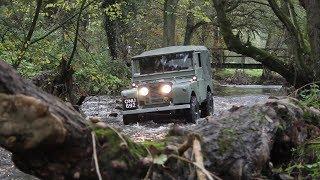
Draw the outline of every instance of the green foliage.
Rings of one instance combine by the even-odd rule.
[[[261,77],[263,70],[259,69],[247,69],[243,70],[244,74],[248,75],[250,77]],[[225,78],[226,77],[231,77],[235,75],[237,70],[235,69],[225,69],[220,71],[219,72],[218,70],[217,75]]]
[[[306,176],[310,176],[314,179],[320,179],[320,137],[316,138],[311,140],[301,145],[296,149],[293,149],[293,155],[294,157],[292,162],[288,166],[285,171],[290,174],[298,174],[304,177]],[[320,97],[319,99],[320,91],[319,86],[313,83],[309,88],[302,91],[300,93],[301,100],[300,101],[301,105],[308,107],[320,108]],[[309,115],[305,115],[306,120],[311,117]]]
[[[287,173],[291,174],[293,173],[301,175],[305,177],[306,176],[311,176],[313,180],[314,179],[319,179],[320,177],[320,137],[317,138],[306,143],[300,146],[296,149],[293,149],[294,161],[290,164],[288,166],[285,170]]]
[[[101,27],[102,21],[101,14],[102,12],[98,3],[92,3],[85,11],[81,20],[81,24],[78,44],[76,54],[71,64],[75,70],[75,82],[81,90],[91,93],[112,93],[117,92],[129,83],[129,70],[122,60],[113,61],[109,58],[108,53],[107,40],[105,36],[103,27]],[[62,27],[58,29],[42,40],[29,46],[25,54],[20,67],[18,69],[19,73],[26,78],[32,78],[44,71],[50,70],[55,73],[59,71],[58,67],[62,59],[69,59],[73,46],[76,19],[72,19]],[[35,9],[35,2],[25,1],[5,1],[4,5],[0,5],[0,59],[4,60],[9,63],[16,61],[21,49],[25,36],[29,29]],[[59,25],[63,20],[68,18],[77,12],[82,1],[80,0],[65,1],[61,0],[47,2],[45,0],[31,41],[41,37]]]
[[[312,84],[310,87],[310,89],[306,89],[301,92],[300,93],[301,99],[302,97],[301,103],[306,106],[310,107],[314,107],[315,108],[320,109],[320,89],[318,85],[316,84]]]
[[[77,67],[75,75],[76,81],[80,87],[83,87],[85,91],[95,94],[99,93],[100,94],[104,94],[117,93],[123,88],[130,84],[130,73],[129,69],[123,61],[117,60],[107,60],[102,57],[97,57],[97,59],[91,60],[90,58],[81,62],[81,66]]]

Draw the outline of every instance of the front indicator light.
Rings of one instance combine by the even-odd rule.
[[[149,92],[149,89],[147,87],[143,87],[138,90],[138,94],[141,96],[147,96]]]
[[[167,85],[163,85],[161,88],[161,92],[164,94],[167,94],[171,92],[172,91],[172,87],[171,86],[166,84]]]

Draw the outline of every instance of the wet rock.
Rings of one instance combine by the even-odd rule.
[[[95,124],[96,123],[100,122],[103,120],[99,117],[89,117],[91,118],[87,118],[90,122]]]
[[[118,115],[118,113],[114,112],[113,112],[109,114],[109,117],[117,117]]]
[[[98,128],[106,128],[109,126],[105,123],[103,122],[99,122],[94,125]]]
[[[237,110],[242,107],[244,106],[237,106],[233,105],[232,108],[229,109],[230,112],[233,112]]]
[[[287,174],[281,173],[280,174],[276,174],[274,175],[274,179],[283,180],[293,180],[295,179],[291,176]]]
[[[118,99],[116,101],[117,104],[122,104],[122,101]]]
[[[119,106],[119,105],[114,108],[118,110],[123,110],[122,106]]]

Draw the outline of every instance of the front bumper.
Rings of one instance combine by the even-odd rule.
[[[186,109],[190,108],[190,104],[185,104],[183,105],[173,105],[161,107],[157,107],[141,109],[130,110],[122,111],[121,113],[122,115],[135,114],[139,114],[155,112],[168,111],[182,109]]]

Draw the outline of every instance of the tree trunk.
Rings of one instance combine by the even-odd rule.
[[[289,160],[291,155],[291,149],[304,142],[309,138],[313,138],[315,133],[320,133],[319,129],[306,123],[302,118],[305,110],[299,107],[293,99],[271,99],[267,102],[258,104],[252,107],[234,107],[217,118],[208,117],[200,123],[192,127],[191,131],[185,131],[178,128],[173,128],[166,140],[167,144],[164,150],[159,150],[153,147],[146,148],[140,144],[134,143],[107,125],[100,122],[96,124],[90,124],[77,112],[73,108],[66,105],[56,98],[39,90],[31,83],[20,78],[4,61],[0,61],[0,145],[13,153],[13,160],[17,167],[25,172],[44,179],[97,179],[97,174],[101,174],[103,179],[140,179],[144,177],[155,179],[166,179],[170,178],[183,179],[189,178],[194,179],[197,173],[200,179],[204,174],[211,179],[220,179],[207,171],[216,173],[223,178],[238,179],[251,179],[259,176],[270,160],[280,164]],[[191,160],[193,153],[197,156],[195,165]],[[95,141],[94,134],[98,137]]]
[[[109,52],[112,59],[116,59],[118,58],[117,45],[117,38],[116,26],[117,26],[115,21],[111,19],[107,13],[108,12],[103,12],[103,22],[104,29],[106,33],[108,42]],[[116,0],[103,0],[102,6],[103,10],[104,11],[105,9],[106,8],[116,3]]]
[[[311,59],[315,66],[314,68],[316,77],[320,77],[320,17],[320,1],[318,0],[310,0],[305,2],[305,8],[307,12],[307,19],[309,40],[311,48]]]
[[[176,10],[179,0],[165,0],[164,4],[163,15],[164,22],[163,27],[163,46],[171,46],[176,45],[176,40],[175,36],[176,32]]]
[[[272,78],[272,71],[271,71],[268,69],[264,67],[263,66],[263,71],[261,77],[260,76],[260,81],[263,85],[265,81],[267,81]],[[269,32],[267,38],[265,47],[266,49],[271,48],[272,48],[271,44],[272,42],[272,38],[273,40],[272,36],[273,36],[272,32]]]
[[[192,14],[191,9],[189,9],[189,11],[187,15],[186,22],[185,34],[184,39],[184,43],[182,44],[186,45],[190,45],[191,43],[192,38],[194,31],[193,29],[194,25],[194,21],[193,12]]]

